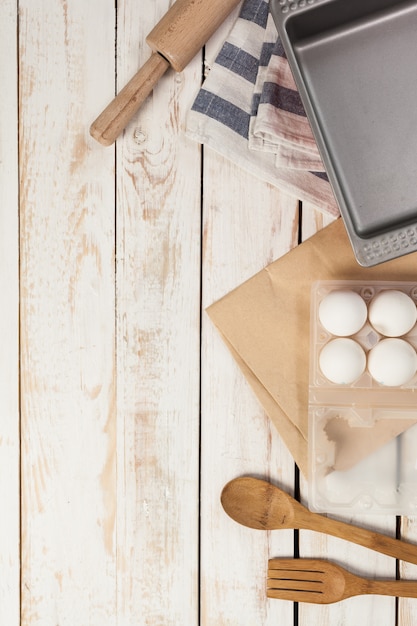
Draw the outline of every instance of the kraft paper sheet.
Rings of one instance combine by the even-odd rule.
[[[371,268],[363,268],[356,261],[341,218],[334,222],[271,264],[208,308],[207,313],[217,328],[262,405],[280,434],[304,476],[308,475],[308,454],[307,450],[308,422],[309,346],[310,294],[312,283],[317,280],[390,280],[413,281],[417,276],[417,253],[407,255]]]

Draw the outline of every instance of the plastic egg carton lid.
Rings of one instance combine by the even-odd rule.
[[[309,508],[317,512],[337,513],[344,512],[363,514],[376,514],[417,515],[417,466],[415,456],[417,444],[417,408],[406,411],[391,409],[363,409],[343,406],[330,408],[316,407],[310,409],[309,422]]]

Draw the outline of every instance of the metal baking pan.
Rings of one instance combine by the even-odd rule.
[[[372,0],[271,0],[270,8],[314,134],[358,263],[364,266],[372,266],[417,250],[417,1]]]

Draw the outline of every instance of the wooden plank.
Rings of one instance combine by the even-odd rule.
[[[198,626],[199,444],[199,409],[201,169],[200,147],[183,137],[184,117],[201,76],[201,58],[196,58],[181,75],[168,71],[127,129],[117,148],[117,361],[118,377],[117,486],[118,615],[120,623],[136,625]],[[121,87],[151,53],[144,38],[170,6],[168,0],[118,3],[118,76]]]
[[[417,623],[417,603],[415,599],[400,598],[398,606],[398,626],[412,626]],[[417,542],[417,518],[414,514],[413,516],[403,517],[401,520],[401,539],[416,544]],[[404,562],[399,562],[399,573],[401,579],[417,580],[417,566],[415,565]]]
[[[202,626],[217,624],[237,624],[245,626],[293,623],[293,603],[277,603],[266,599],[266,565],[268,556],[290,555],[293,547],[293,532],[261,533],[237,525],[222,510],[219,499],[224,484],[238,475],[249,474],[270,476],[291,491],[294,483],[294,462],[208,317],[203,313],[202,361],[203,365],[202,392],[202,505],[201,518]],[[204,150],[204,165],[203,309],[226,294],[296,244],[298,229],[298,202],[245,173],[231,163],[208,149]]]
[[[394,598],[375,596],[362,596],[331,605],[323,606],[308,604],[299,604],[299,626],[333,626],[338,623],[347,626],[355,626],[359,624],[378,624],[378,626],[395,626],[396,610]],[[319,534],[306,531],[301,531],[300,536],[300,556],[309,557],[320,557],[336,561],[345,566],[353,572],[366,577],[386,577],[395,579],[396,568],[395,560],[366,549],[335,538],[326,537]],[[339,515],[340,519],[395,536],[396,522],[394,516],[361,516],[357,515],[345,516]],[[303,224],[302,231],[304,240],[329,223],[331,219],[325,218],[318,214],[313,206],[303,203]],[[303,503],[307,504],[307,486],[306,481],[301,479],[301,491]]]
[[[19,433],[19,238],[18,211],[18,147],[17,132],[18,114],[17,81],[17,56],[9,53],[17,47],[17,3],[13,0],[7,0],[0,4],[0,53],[3,61],[0,65],[0,81],[2,88],[0,95],[1,114],[0,123],[0,287],[2,303],[0,310],[0,327],[2,339],[2,348],[0,354],[0,407],[1,419],[0,442],[0,499],[2,506],[0,521],[0,623],[10,626],[17,626],[20,621],[20,522],[19,474],[20,470]]]
[[[86,625],[116,624],[115,473],[115,418],[114,177],[114,151],[106,151],[89,137],[88,128],[98,109],[113,94],[114,58],[114,2],[99,0],[22,0],[19,5],[21,220],[22,512],[22,626]]]

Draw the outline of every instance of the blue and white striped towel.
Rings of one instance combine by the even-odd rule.
[[[303,201],[311,202],[319,211],[332,216],[339,216],[339,210],[323,167],[311,129],[306,116],[271,15],[268,0],[243,0],[238,18],[221,48],[188,114],[186,122],[186,134],[193,139],[212,148],[258,177],[278,187]]]

